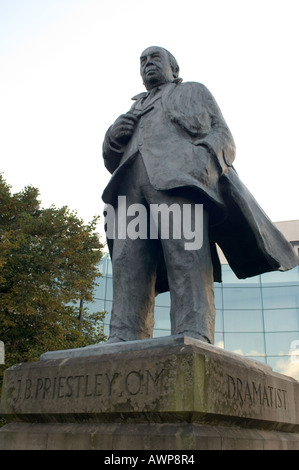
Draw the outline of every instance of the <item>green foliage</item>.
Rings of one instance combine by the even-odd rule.
[[[102,246],[95,232],[98,216],[87,225],[65,206],[59,209],[53,206],[47,209],[41,208],[38,199],[39,193],[37,189],[30,186],[26,187],[19,193],[11,194],[11,189],[0,174],[0,338],[5,342],[6,358],[5,368],[19,362],[38,360],[41,353],[51,350],[79,347],[106,340],[100,323],[104,316],[104,312],[90,314],[83,308],[79,313],[78,304],[92,301],[92,294],[99,276],[98,265],[102,255]]]

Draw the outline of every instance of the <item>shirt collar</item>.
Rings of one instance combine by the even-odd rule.
[[[154,95],[163,89],[161,88],[163,88],[171,83],[177,83],[176,79],[172,82],[168,82],[162,85],[159,85],[159,86],[152,89],[147,92],[143,92],[136,95],[131,98],[133,100],[138,100],[143,98],[144,99],[150,96],[156,96]]]

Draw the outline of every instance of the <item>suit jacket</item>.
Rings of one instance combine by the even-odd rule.
[[[103,194],[104,202],[114,204],[118,194],[118,187],[135,156],[141,154],[151,183],[158,191],[179,188],[191,189],[194,195],[199,193],[210,214],[210,242],[214,268],[214,279],[221,282],[221,269],[215,246],[216,242],[221,247],[231,267],[239,278],[243,278],[274,270],[287,270],[298,264],[298,260],[291,246],[272,223],[240,180],[232,165],[235,158],[235,145],[230,131],[214,98],[203,84],[192,82],[170,83],[163,86],[155,93],[141,93],[133,98],[135,102],[130,111],[137,114],[147,111],[139,120],[132,137],[127,145],[122,147],[111,142],[109,128],[106,134],[103,145],[103,154],[105,166],[113,174]],[[162,292],[168,289],[165,265],[162,258],[157,279],[157,291]],[[109,247],[112,252],[113,246],[110,240]]]
[[[231,165],[235,157],[235,146],[232,136],[219,108],[211,94],[204,85],[192,82],[181,84],[170,83],[165,85],[151,97],[145,92],[133,98],[136,102],[130,110],[135,114],[151,110],[139,119],[132,138],[126,146],[117,148],[109,141],[109,129],[106,135],[104,143],[103,153],[106,166],[113,175],[103,195],[104,202],[112,203],[117,193],[118,183],[121,179],[128,165],[137,152],[141,153],[151,184],[156,190],[165,190],[186,187],[200,191],[204,198],[224,209],[224,203],[218,184],[219,178],[228,165]]]

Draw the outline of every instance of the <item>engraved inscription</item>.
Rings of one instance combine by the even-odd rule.
[[[232,400],[238,401],[243,405],[244,403],[254,405],[259,405],[263,407],[267,407],[287,410],[287,392],[286,390],[263,384],[252,381],[242,380],[238,377],[232,377],[231,375],[227,375],[227,397]]]
[[[151,371],[147,370],[132,370],[127,373],[119,372],[110,372],[81,375],[63,375],[51,377],[28,377],[17,380],[14,388],[13,399],[15,403],[20,400],[47,400],[74,399],[94,397],[106,397],[127,395],[134,396],[139,394],[150,395],[156,391],[160,393],[162,391],[165,368],[158,371]]]

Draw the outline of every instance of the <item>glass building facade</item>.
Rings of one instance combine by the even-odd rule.
[[[227,264],[222,264],[223,283],[215,283],[216,322],[215,331],[215,345],[228,350],[268,364],[276,371],[293,377],[299,381],[299,266],[287,272],[271,272],[243,280],[239,280]],[[89,309],[100,311],[104,310],[108,312],[105,318],[104,325],[104,333],[108,336],[113,293],[112,282],[112,269],[110,257],[107,253],[102,259],[100,268],[103,277],[99,281],[99,285],[95,292],[95,302],[89,305]],[[170,320],[169,316],[170,304],[169,292],[156,296],[154,337],[170,335]]]

